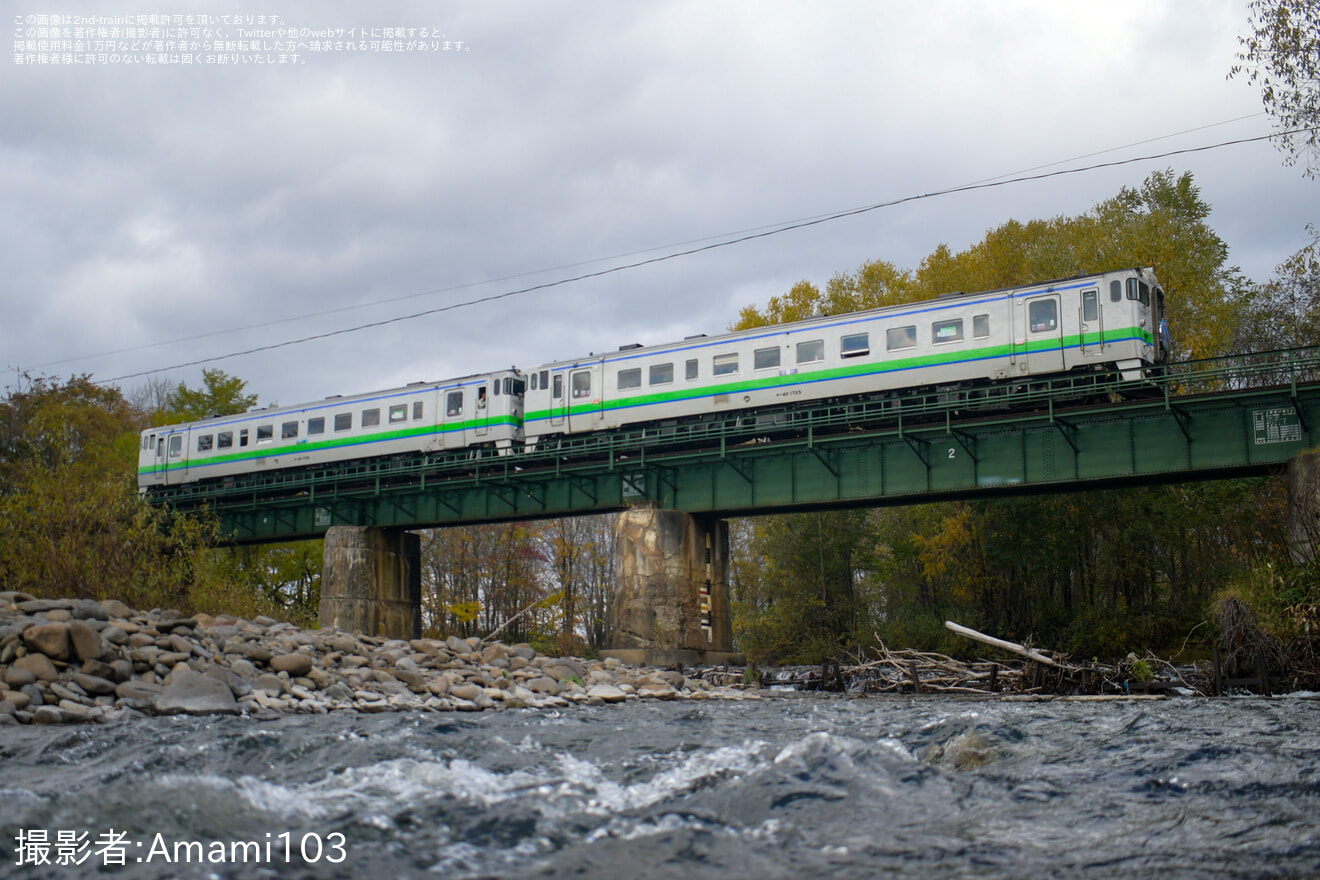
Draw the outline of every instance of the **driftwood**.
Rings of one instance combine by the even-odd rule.
[[[945,626],[954,633],[1019,655],[1036,662],[1053,667],[1060,667],[1059,663],[1035,650],[1025,646],[993,637],[951,621],[946,621]]]

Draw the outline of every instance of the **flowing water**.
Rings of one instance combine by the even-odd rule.
[[[1320,702],[1296,697],[1118,703],[1026,703],[922,697],[853,697],[775,692],[758,702],[642,702],[558,711],[512,710],[485,713],[298,716],[275,720],[177,717],[100,726],[0,728],[0,877],[22,877],[653,878],[1149,878],[1320,878]]]

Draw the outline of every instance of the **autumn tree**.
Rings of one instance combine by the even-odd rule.
[[[1260,86],[1265,110],[1274,118],[1279,129],[1277,141],[1288,155],[1286,161],[1291,165],[1302,157],[1305,176],[1314,177],[1320,172],[1320,7],[1312,0],[1253,0],[1248,7],[1250,33],[1238,38],[1243,51],[1237,55],[1239,63],[1231,68],[1229,77],[1245,74],[1249,82]]]

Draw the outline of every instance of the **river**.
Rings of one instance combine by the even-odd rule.
[[[1298,697],[1088,703],[770,693],[757,702],[653,701],[550,711],[515,709],[486,713],[295,716],[278,719],[173,717],[97,726],[0,728],[0,876],[22,878],[142,877],[475,878],[924,878],[1320,878],[1320,702]]]

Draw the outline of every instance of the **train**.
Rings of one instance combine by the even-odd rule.
[[[551,363],[522,371],[514,368],[287,407],[272,407],[142,431],[138,471],[140,491],[287,469],[312,468],[391,456],[461,450],[516,456],[555,446],[565,438],[629,428],[667,425],[771,411],[782,412],[821,401],[899,396],[921,389],[942,389],[974,397],[979,391],[1069,373],[1117,374],[1134,382],[1168,359],[1170,343],[1163,292],[1150,268],[1133,268],[971,294],[951,293],[927,300],[649,346],[627,345],[613,352]]]

